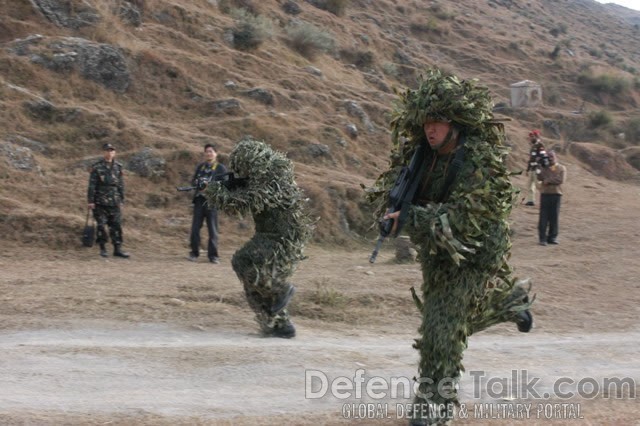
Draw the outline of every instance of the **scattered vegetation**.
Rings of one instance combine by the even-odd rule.
[[[602,74],[595,76],[587,71],[583,71],[578,77],[577,82],[596,94],[604,94],[616,96],[630,89],[631,85],[630,81],[622,77],[608,74]]]
[[[456,15],[445,8],[443,8],[441,4],[437,3],[433,3],[429,8],[429,10],[433,13],[435,17],[441,20],[447,20],[454,19]]]
[[[374,65],[375,61],[375,57],[372,51],[363,51],[355,49],[344,49],[340,51],[340,56],[342,59],[344,61],[354,65],[360,69],[365,69],[370,68]]]
[[[333,51],[335,42],[332,36],[328,33],[310,23],[304,22],[290,23],[286,28],[286,36],[290,46],[296,51],[308,59],[312,59],[320,53]]]
[[[625,125],[625,139],[634,144],[640,143],[640,116],[638,117],[634,117],[627,121]]]
[[[415,33],[420,33],[441,35],[445,35],[449,34],[450,30],[450,26],[439,24],[435,19],[431,18],[424,22],[420,21],[416,22],[412,22],[410,25],[410,30]]]
[[[566,34],[567,32],[567,27],[566,23],[560,23],[555,27],[550,30],[550,32],[554,37],[558,37],[561,34]]]
[[[593,129],[605,127],[609,126],[613,123],[613,119],[611,114],[606,110],[601,110],[599,111],[591,112],[588,116],[589,127]]]
[[[240,50],[252,50],[257,48],[265,41],[273,37],[274,31],[274,26],[272,21],[264,16],[251,14],[247,9],[233,9],[231,13],[236,22],[236,24],[232,31],[233,33],[233,43],[234,47]]]
[[[325,307],[341,308],[345,306],[348,300],[344,294],[330,286],[329,280],[326,276],[315,280],[315,290],[304,298],[317,305]]]
[[[345,16],[347,8],[349,4],[349,0],[326,0],[325,6],[325,10],[330,12],[337,16]]]
[[[254,15],[258,15],[258,11],[254,4],[252,0],[218,0],[218,7],[221,12],[228,14],[232,13],[234,9],[243,9]]]

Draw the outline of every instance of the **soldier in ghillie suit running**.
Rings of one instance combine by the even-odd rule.
[[[303,194],[295,183],[292,162],[281,153],[275,151],[264,143],[247,138],[238,143],[229,157],[229,165],[234,174],[242,179],[210,183],[206,193],[208,203],[229,214],[252,214],[256,233],[250,241],[236,252],[232,259],[232,267],[243,284],[247,299],[264,334],[270,336],[289,338],[295,336],[295,330],[286,307],[296,289],[287,280],[293,273],[298,262],[304,258],[303,253],[304,246],[311,236],[313,228],[312,222],[305,211]]]
[[[507,221],[518,190],[511,184],[505,162],[507,151],[503,145],[504,137],[503,125],[493,121],[492,102],[486,88],[476,86],[475,81],[463,81],[434,69],[420,79],[418,89],[402,92],[393,112],[391,127],[394,147],[391,157],[391,169],[383,173],[368,191],[367,198],[376,205],[377,216],[393,220],[392,236],[403,222],[400,210],[389,209],[389,193],[403,167],[417,154],[421,170],[414,179],[417,189],[406,209],[405,229],[418,248],[423,274],[423,282],[419,294],[412,288],[413,298],[422,316],[420,335],[414,346],[420,353],[419,371],[420,383],[415,402],[424,408],[413,412],[412,424],[446,424],[451,418],[453,404],[458,404],[456,386],[463,370],[462,359],[470,335],[498,323],[510,321],[516,323],[520,331],[527,332],[532,328],[533,319],[529,310],[530,302],[524,280],[517,283],[507,262],[511,246]],[[439,406],[445,409],[439,413],[431,408]]]

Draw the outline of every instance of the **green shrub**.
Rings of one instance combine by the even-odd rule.
[[[382,65],[382,70],[385,75],[392,77],[397,78],[399,74],[399,72],[398,68],[396,64],[391,62],[387,62]]]
[[[449,33],[450,29],[449,24],[439,25],[437,21],[431,18],[424,22],[420,21],[416,22],[412,22],[410,25],[410,30],[415,33],[431,33],[439,35],[445,35]]]
[[[560,24],[550,30],[550,32],[554,37],[558,37],[561,34],[566,34],[567,32],[567,25],[564,23],[560,23]]]
[[[263,16],[250,14],[246,9],[234,9],[231,13],[237,23],[232,30],[233,34],[233,41],[234,47],[240,50],[252,50],[257,48],[265,41],[273,37],[274,31],[274,26],[271,20]]]
[[[607,127],[613,123],[613,119],[611,115],[607,110],[601,110],[596,112],[591,112],[588,117],[589,126],[593,129],[603,127]]]
[[[640,117],[635,117],[626,122],[625,129],[625,138],[632,143],[636,144],[640,142]]]
[[[605,74],[594,76],[587,72],[582,72],[578,78],[578,83],[599,94],[607,94],[615,96],[620,94],[627,90],[629,90],[631,86],[630,81],[622,77]]]
[[[371,68],[375,62],[375,57],[372,51],[362,51],[354,49],[344,49],[340,51],[340,56],[344,61],[354,65],[358,68],[361,69]]]
[[[349,4],[349,0],[326,0],[325,6],[325,10],[330,12],[337,16],[344,16],[346,12],[347,8]]]
[[[286,28],[286,37],[291,47],[306,58],[313,59],[317,54],[333,50],[335,42],[333,38],[330,34],[315,26],[306,22],[291,23]]]
[[[254,5],[252,0],[218,0],[218,9],[223,13],[228,14],[232,13],[236,9],[245,9],[250,13],[256,15],[258,14],[257,8]]]
[[[436,3],[430,6],[429,9],[438,19],[443,20],[455,19],[455,14],[442,7],[440,4]]]

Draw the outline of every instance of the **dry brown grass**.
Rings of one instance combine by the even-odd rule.
[[[145,211],[150,194],[162,201],[165,216],[185,215],[185,199],[176,198],[173,188],[190,174],[205,140],[213,140],[227,153],[245,133],[263,139],[282,151],[288,151],[296,164],[299,180],[311,198],[312,215],[320,216],[316,239],[341,243],[352,237],[345,233],[345,220],[351,230],[362,234],[368,228],[369,214],[364,210],[359,183],[368,184],[385,167],[389,141],[386,131],[366,132],[360,122],[340,108],[346,99],[357,100],[380,130],[386,127],[393,96],[367,80],[359,69],[348,67],[331,53],[318,55],[312,64],[324,74],[320,78],[303,69],[312,63],[289,48],[285,39],[287,16],[275,0],[260,2],[228,1],[228,7],[244,8],[277,21],[276,36],[253,52],[238,52],[224,41],[224,30],[233,26],[233,16],[220,12],[226,5],[199,0],[178,4],[167,0],[150,0],[137,2],[143,13],[143,25],[137,29],[122,22],[114,12],[116,3],[90,1],[103,17],[95,26],[73,31],[51,25],[26,1],[4,2],[0,25],[1,43],[38,32],[48,37],[77,36],[117,45],[126,53],[133,82],[125,95],[116,94],[73,73],[62,75],[42,68],[3,49],[0,53],[0,121],[0,140],[14,134],[45,143],[48,152],[34,154],[46,177],[18,174],[12,169],[3,168],[0,196],[28,205],[33,182],[57,181],[61,189],[57,197],[45,196],[51,217],[68,218],[70,214],[81,220],[81,207],[87,179],[78,162],[100,155],[98,147],[106,140],[118,142],[120,159],[149,146],[168,159],[166,177],[156,181],[127,176],[132,210]],[[594,73],[618,75],[612,65],[575,46],[574,58],[564,55],[553,64],[545,59],[558,41],[548,34],[564,13],[574,41],[571,46],[586,45],[623,54],[633,39],[620,28],[605,37],[594,35],[593,28],[583,22],[600,22],[611,29],[606,16],[596,16],[586,6],[577,13],[560,3],[551,12],[535,1],[516,11],[498,7],[487,14],[471,1],[445,7],[400,1],[395,3],[383,0],[366,10],[352,1],[344,18],[303,3],[300,18],[334,37],[336,51],[342,51],[345,61],[377,75],[389,86],[413,83],[415,76],[425,67],[435,63],[466,78],[477,77],[491,86],[497,101],[508,99],[507,84],[526,78],[553,81],[553,90],[564,100],[551,108],[513,113],[512,140],[518,149],[527,144],[520,136],[529,127],[539,127],[545,118],[567,115],[583,102],[574,82],[579,70],[590,68]],[[44,97],[60,108],[79,108],[86,112],[73,122],[46,122],[29,116],[22,104],[35,96]],[[266,106],[240,95],[240,91],[258,87],[269,89],[276,99],[275,106]],[[238,98],[242,110],[235,114],[213,114],[207,101]],[[312,157],[304,147],[291,144],[300,140],[329,146],[330,157]],[[640,98],[633,90],[627,98],[614,100],[617,109],[631,108]],[[535,48],[503,49],[516,33],[519,40],[529,40]],[[353,121],[362,131],[355,141],[347,137],[344,126]],[[158,217],[145,226],[144,232],[160,232],[162,220]],[[51,218],[52,227],[67,233],[69,223]],[[6,87],[8,83],[29,89],[33,96]],[[238,89],[225,88],[224,83],[231,79]],[[413,25],[406,25],[408,10]],[[337,145],[341,138],[347,142],[346,146]],[[537,26],[528,26],[534,17]]]

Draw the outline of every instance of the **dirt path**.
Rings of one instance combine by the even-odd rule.
[[[368,334],[341,338],[333,333],[303,328],[296,339],[283,341],[234,332],[186,330],[155,324],[115,324],[55,330],[36,330],[1,334],[0,338],[2,387],[0,391],[0,412],[61,411],[67,413],[129,414],[139,411],[159,416],[180,417],[194,416],[202,420],[224,419],[254,413],[270,416],[286,414],[333,413],[338,417],[345,403],[374,402],[394,405],[410,403],[399,387],[399,398],[376,400],[336,399],[329,394],[318,399],[304,399],[321,393],[321,372],[331,381],[339,376],[354,377],[356,369],[364,369],[367,382],[372,376],[413,378],[417,358],[415,352],[408,350],[411,335],[377,336]],[[640,382],[640,367],[637,362],[640,333],[597,333],[589,336],[569,335],[560,337],[542,333],[507,337],[486,335],[474,336],[465,355],[466,364],[474,366],[462,382],[462,400],[470,403],[496,400],[483,391],[479,399],[474,399],[473,379],[483,371],[486,377],[511,378],[513,366],[541,379],[536,389],[546,400],[552,396],[554,381],[560,377],[604,379],[624,375]],[[308,377],[305,389],[305,370],[318,371]]]

